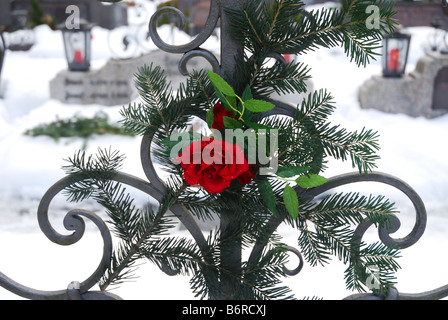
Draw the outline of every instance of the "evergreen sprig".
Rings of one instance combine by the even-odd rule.
[[[136,87],[141,96],[141,102],[132,104],[127,107],[123,108],[120,112],[123,117],[122,123],[127,130],[139,135],[150,134],[154,134],[161,139],[165,138],[177,130],[185,129],[191,121],[193,116],[203,117],[206,111],[203,109],[210,107],[211,101],[216,99],[211,83],[205,71],[194,72],[188,79],[186,83],[181,84],[176,93],[174,93],[163,69],[159,66],[155,66],[152,64],[149,66],[145,65],[139,69],[135,76]]]
[[[367,173],[376,167],[376,162],[379,158],[377,152],[379,148],[377,132],[365,128],[360,131],[350,132],[343,128],[332,125],[327,120],[335,108],[331,94],[322,89],[308,95],[298,107],[294,117],[289,119],[278,115],[262,122],[271,127],[279,128],[279,159],[284,164],[309,166],[312,172],[318,172],[324,168],[325,158],[329,156],[345,161],[350,158],[353,167],[357,167],[360,173]]]
[[[175,274],[192,272],[190,270],[197,270],[201,257],[196,244],[186,239],[167,236],[167,231],[174,227],[172,219],[166,214],[172,202],[169,193],[156,212],[149,204],[143,211],[135,207],[132,197],[121,184],[113,180],[122,164],[123,156],[115,151],[99,149],[98,153],[94,156],[86,157],[85,152],[79,152],[67,160],[69,164],[63,168],[73,181],[65,190],[69,200],[77,202],[91,197],[104,207],[109,218],[109,223],[114,227],[113,232],[121,241],[113,252],[111,263],[99,286],[104,290],[111,284],[118,284],[126,280],[132,279],[134,269],[138,260],[145,258],[153,262],[166,272]]]
[[[243,266],[244,274],[242,281],[241,296],[247,299],[256,300],[293,299],[294,297],[289,287],[279,285],[281,282],[280,277],[285,277],[284,266],[288,258],[286,251],[282,246],[265,249],[257,263],[248,264]]]
[[[348,266],[345,277],[347,288],[365,290],[367,281],[366,270],[370,267],[377,268],[378,277],[375,281],[375,288],[384,293],[393,283],[393,273],[400,269],[396,259],[399,255],[398,250],[388,247],[382,243],[366,246],[363,242],[360,246],[354,231],[350,226],[355,226],[361,224],[367,219],[381,228],[388,228],[391,214],[397,213],[392,202],[382,196],[364,196],[357,193],[340,193],[324,197],[319,203],[309,202],[300,207],[299,226],[303,231],[299,239],[299,245],[306,259],[313,265],[323,265],[329,262],[332,255],[336,256]]]
[[[103,135],[108,134],[133,136],[133,134],[126,131],[121,126],[110,123],[108,115],[103,112],[98,112],[91,118],[84,117],[77,114],[72,118],[68,119],[58,119],[49,123],[39,125],[31,129],[26,130],[24,134],[35,137],[40,136],[48,136],[52,138],[56,141],[58,141],[62,138],[72,138],[76,137],[83,138],[87,141],[87,139],[94,135]]]
[[[397,23],[393,19],[394,11],[392,1],[360,0],[343,0],[341,8],[332,10],[324,9],[308,12],[304,8],[302,1],[288,0],[275,1],[271,4],[260,1],[249,1],[243,10],[227,9],[226,12],[231,16],[233,35],[236,39],[245,45],[245,49],[254,54],[259,54],[265,52],[277,52],[283,54],[302,54],[321,47],[328,48],[339,46],[343,46],[346,54],[359,65],[366,65],[374,55],[378,54],[374,51],[379,47],[378,42],[383,37],[383,33],[394,32]],[[369,6],[374,6],[380,9],[377,28],[369,28],[370,15],[366,13]]]
[[[395,273],[400,267],[396,261],[396,259],[400,257],[398,249],[388,247],[381,243],[373,243],[369,245],[362,243],[353,256],[345,272],[346,287],[350,290],[356,290],[359,292],[365,292],[369,290],[380,296],[384,296],[388,294],[389,289],[396,284],[396,280]]]

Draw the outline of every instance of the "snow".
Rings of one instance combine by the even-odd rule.
[[[36,28],[36,45],[28,52],[7,52],[0,85],[4,96],[0,104],[0,271],[18,282],[39,290],[61,290],[74,280],[83,281],[93,272],[101,257],[101,239],[93,226],[89,226],[83,239],[75,245],[66,247],[54,245],[39,231],[36,216],[39,201],[47,190],[64,175],[61,167],[83,144],[82,140],[62,139],[58,143],[46,137],[31,138],[22,134],[39,124],[80,114],[90,116],[101,110],[118,122],[121,105],[106,107],[99,105],[65,105],[49,98],[49,83],[59,71],[66,69],[61,35],[59,31],[52,31],[44,25]],[[357,89],[371,76],[381,73],[380,61],[375,61],[363,69],[351,64],[340,48],[328,50],[320,50],[297,58],[311,66],[315,89],[327,88],[334,96],[338,106],[330,121],[351,130],[361,130],[364,126],[380,132],[381,159],[378,163],[378,170],[401,178],[414,188],[424,201],[428,212],[428,224],[425,234],[417,244],[403,251],[399,262],[402,268],[397,274],[399,291],[412,293],[433,289],[448,282],[445,267],[448,261],[448,255],[436,250],[447,245],[448,213],[448,149],[444,140],[448,133],[448,115],[434,119],[412,118],[405,115],[386,114],[375,110],[361,110],[357,98]],[[143,264],[137,271],[138,279],[123,284],[113,292],[125,299],[192,299],[187,277],[168,277],[151,264]],[[285,284],[290,285],[297,297],[314,296],[330,299],[340,299],[352,293],[346,290],[343,278],[344,265],[335,259],[329,266],[312,268],[307,263],[299,275],[285,279]],[[108,136],[97,136],[88,141],[87,152],[94,153],[98,147],[110,147],[126,155],[123,171],[144,178],[139,157],[140,138]],[[404,236],[411,230],[415,220],[415,215],[409,200],[395,190],[383,185],[366,183],[348,186],[349,190],[385,195],[397,203],[403,225],[397,236]],[[95,26],[93,30],[92,69],[100,68],[111,56],[107,46],[107,31]],[[418,59],[424,55],[426,40],[432,29],[423,27],[407,29],[412,35],[408,72],[413,70]],[[63,231],[61,219],[74,205],[65,202],[62,196],[57,198],[50,216],[56,229]],[[324,175],[329,176],[354,171],[348,163],[332,162]],[[281,233],[289,245],[296,246],[297,231],[281,226]],[[0,288],[0,299],[17,299],[14,295]],[[182,43],[189,40],[183,33],[175,33],[174,37]],[[207,45],[211,50],[220,48],[213,38]],[[168,36],[172,29],[161,28],[160,33]],[[185,230],[177,229],[176,234],[188,236]],[[147,198],[136,194],[143,202]],[[88,203],[94,210],[95,205]],[[368,236],[374,238],[374,232]]]

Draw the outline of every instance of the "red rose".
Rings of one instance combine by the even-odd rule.
[[[191,185],[200,185],[210,193],[219,193],[230,186],[232,180],[237,179],[246,182],[251,180],[253,174],[245,157],[244,152],[239,145],[234,145],[228,142],[211,139],[195,141],[185,148],[175,160],[175,162],[180,163],[184,172],[184,178],[187,183]]]
[[[252,164],[250,164],[249,167],[249,169],[238,176],[238,180],[239,180],[241,184],[247,184],[251,183],[253,178],[255,178],[256,174],[255,175],[256,165]]]
[[[233,112],[229,110],[224,109],[221,104],[222,103],[216,103],[213,108],[214,117],[214,121],[212,127],[214,129],[215,129],[219,130],[225,128],[224,124],[223,119],[225,116],[233,118]]]

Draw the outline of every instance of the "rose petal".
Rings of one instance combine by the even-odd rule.
[[[181,165],[184,171],[184,178],[187,183],[191,185],[200,185],[210,193],[219,193],[230,186],[232,180],[237,178],[244,183],[250,183],[255,174],[250,169],[248,162],[244,156],[244,152],[239,145],[234,145],[226,141],[222,141],[213,139],[202,139],[204,140],[194,142],[184,149],[179,157],[181,161]]]

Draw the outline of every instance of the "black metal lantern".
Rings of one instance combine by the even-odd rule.
[[[85,71],[89,70],[90,66],[91,52],[91,30],[94,25],[85,21],[81,20],[78,27],[69,29],[64,24],[61,28],[63,37],[66,56],[67,61],[69,70],[74,71]]]
[[[5,54],[7,47],[6,49],[6,44],[4,39],[2,31],[0,29],[0,85],[1,83],[1,76],[2,68]],[[1,91],[0,93],[0,98],[1,96]]]
[[[35,35],[34,30],[27,27],[28,23],[28,15],[29,15],[27,10],[14,10],[11,12],[13,23],[12,27],[13,31],[8,34],[8,50],[13,51],[26,51],[30,49],[35,43]]]
[[[398,32],[385,36],[383,40],[383,53],[382,57],[383,67],[383,76],[388,77],[401,77],[405,72],[408,56],[411,36],[407,34],[402,33]]]

